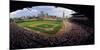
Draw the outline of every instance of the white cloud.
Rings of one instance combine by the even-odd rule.
[[[22,10],[18,10],[10,13],[10,17],[17,17],[28,16],[32,16],[37,15],[42,11],[43,11],[49,14],[50,15],[54,15],[60,17],[64,16],[63,15],[63,11],[65,14],[65,16],[71,17],[71,14],[75,13],[75,11],[65,8],[52,6],[35,6],[31,8],[23,8]]]

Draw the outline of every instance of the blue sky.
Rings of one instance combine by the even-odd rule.
[[[41,10],[42,11],[49,14],[50,15],[59,16],[57,17],[62,17],[63,15],[63,11],[65,14],[65,16],[69,17],[73,16],[70,14],[77,13],[75,11],[65,8],[52,6],[35,6],[31,8],[25,8],[18,10],[15,11],[10,13],[10,17],[12,18],[16,17],[29,16],[38,16],[36,15],[40,14]]]

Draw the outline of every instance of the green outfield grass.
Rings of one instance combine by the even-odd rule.
[[[23,27],[25,27],[35,31],[38,31],[44,33],[51,34],[55,34],[61,29],[62,25],[63,25],[61,20],[31,20],[33,21],[28,21],[18,22],[17,24]]]

